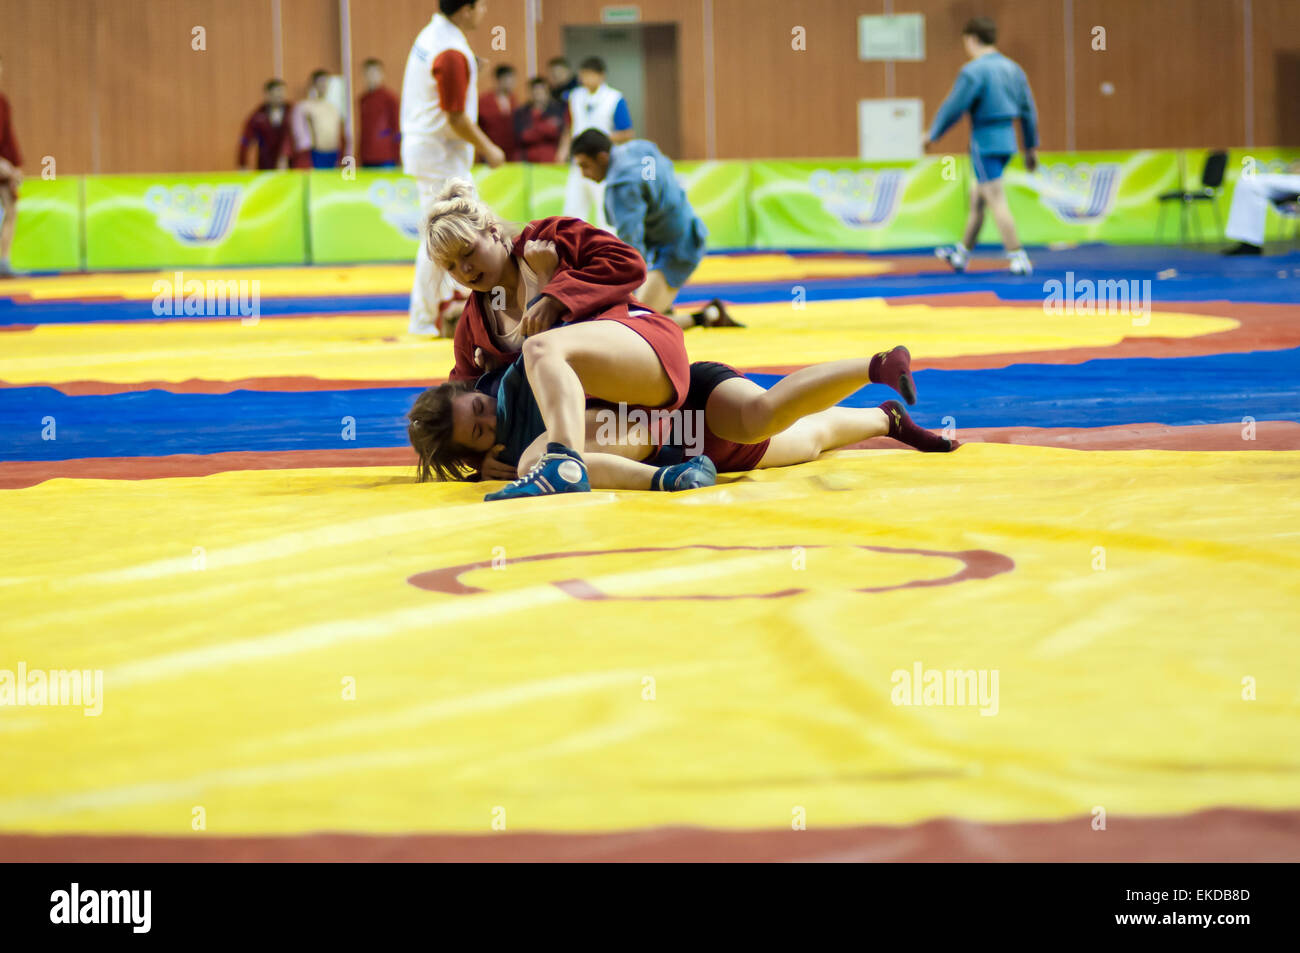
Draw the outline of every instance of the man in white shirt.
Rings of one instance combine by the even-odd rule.
[[[415,178],[423,217],[427,217],[438,193],[450,178],[470,178],[475,150],[494,168],[505,162],[504,152],[489,140],[478,126],[477,60],[464,34],[477,28],[486,14],[486,0],[440,0],[440,9],[415,40],[406,64],[400,113],[402,166],[405,173]],[[409,333],[428,335],[448,334],[465,299],[450,277],[431,260],[422,235],[417,255],[415,276],[410,305]]]
[[[1237,240],[1238,244],[1224,253],[1230,255],[1261,255],[1264,242],[1268,207],[1295,203],[1300,197],[1300,161],[1290,164],[1290,174],[1278,174],[1260,173],[1241,176],[1236,183],[1225,233],[1228,238]]]
[[[589,129],[598,129],[616,145],[630,141],[635,135],[629,109],[622,93],[605,84],[606,64],[598,57],[590,57],[581,63],[579,69],[579,85],[571,91],[568,98],[570,121],[557,156],[563,161],[568,158],[571,141]],[[604,186],[585,177],[574,161],[570,166],[565,195],[564,215],[582,218],[602,228],[608,229],[604,208]]]

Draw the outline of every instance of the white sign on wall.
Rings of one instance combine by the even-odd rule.
[[[858,17],[859,59],[866,61],[891,60],[920,61],[925,59],[924,15],[920,14],[864,15]]]
[[[868,160],[907,160],[919,158],[923,155],[923,105],[921,99],[865,99],[858,102],[860,158]]]

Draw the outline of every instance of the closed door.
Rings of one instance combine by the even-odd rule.
[[[584,58],[598,56],[606,63],[606,83],[622,93],[627,102],[636,136],[654,141],[667,156],[679,155],[680,133],[677,33],[675,24],[636,24],[624,26],[565,26],[564,31],[565,56],[576,71]]]

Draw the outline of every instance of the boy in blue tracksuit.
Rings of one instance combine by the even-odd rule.
[[[682,328],[697,326],[736,326],[720,300],[714,298],[703,310],[692,315],[673,315],[672,306],[677,294],[703,258],[708,230],[693,210],[674,172],[672,162],[651,142],[637,138],[616,146],[601,130],[588,129],[574,139],[570,150],[584,178],[604,183],[605,218],[621,240],[636,249],[647,263],[647,279],[634,297],[658,313],[673,317]]]
[[[961,71],[950,94],[937,112],[924,146],[938,139],[967,112],[971,118],[971,161],[977,179],[963,241],[955,246],[936,249],[936,254],[959,272],[964,270],[983,223],[985,207],[991,209],[1014,274],[1031,274],[1032,266],[1020,244],[1001,182],[1002,170],[1017,149],[1014,121],[1020,119],[1026,166],[1031,173],[1037,166],[1036,148],[1038,144],[1036,107],[1023,69],[996,50],[996,26],[989,17],[975,17],[963,29],[963,42],[971,60]]]

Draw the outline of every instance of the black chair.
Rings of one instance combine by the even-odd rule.
[[[1186,244],[1190,208],[1201,202],[1208,202],[1214,213],[1218,229],[1217,238],[1222,239],[1223,226],[1218,200],[1225,173],[1228,156],[1227,151],[1214,151],[1207,155],[1201,177],[1201,187],[1195,190],[1166,192],[1158,196],[1160,211],[1158,215],[1156,241],[1160,243],[1166,202],[1180,202],[1180,244]],[[1198,220],[1195,225],[1196,241],[1200,242],[1200,230]]]

